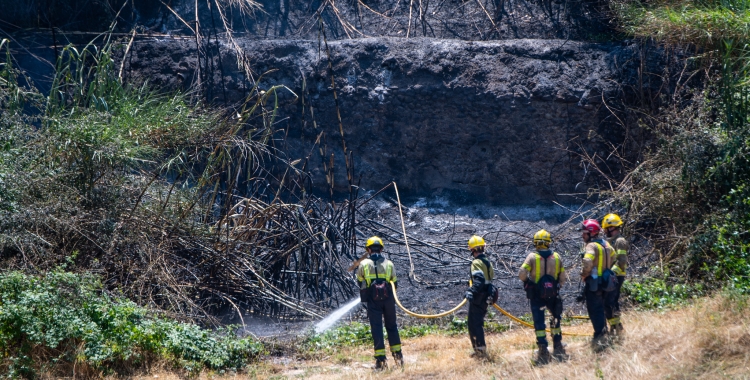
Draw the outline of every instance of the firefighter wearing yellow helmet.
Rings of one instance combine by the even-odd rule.
[[[487,357],[487,351],[483,326],[484,320],[487,310],[488,305],[497,301],[497,289],[491,284],[494,277],[494,271],[490,263],[485,256],[485,249],[486,243],[482,237],[474,235],[468,240],[468,247],[474,259],[471,263],[470,270],[470,287],[465,296],[469,304],[467,322],[471,344],[474,351],[471,356],[482,358]]]
[[[618,283],[616,290],[608,294],[608,298],[605,303],[605,312],[607,320],[610,326],[610,333],[614,339],[621,340],[624,336],[624,328],[620,319],[620,305],[619,301],[620,291],[625,279],[628,262],[627,255],[629,248],[629,243],[621,234],[621,229],[623,222],[617,214],[610,213],[603,218],[602,223],[602,227],[605,233],[607,241],[611,244],[615,251],[615,262],[611,269],[617,275]]]
[[[562,301],[559,292],[560,287],[568,280],[560,255],[550,249],[552,239],[550,233],[543,229],[534,234],[533,243],[536,251],[528,254],[519,271],[518,277],[523,282],[530,305],[536,335],[538,350],[536,360],[536,364],[547,364],[550,360],[550,356],[546,334],[545,315],[545,308],[550,311],[552,317],[550,321],[550,328],[552,335],[554,348],[553,355],[559,362],[568,358],[563,345],[560,325],[563,308]]]
[[[375,354],[375,370],[382,370],[387,368],[385,346],[383,330],[383,321],[385,321],[385,328],[387,332],[390,349],[397,366],[403,366],[403,356],[401,350],[401,343],[397,324],[395,300],[391,290],[390,282],[398,283],[393,263],[389,260],[382,256],[383,242],[379,237],[373,236],[368,239],[365,245],[365,249],[371,256],[361,262],[357,270],[357,279],[360,284],[360,295],[362,300],[367,306],[367,314],[370,324]]]

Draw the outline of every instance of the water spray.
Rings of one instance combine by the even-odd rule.
[[[326,331],[342,318],[347,315],[350,311],[360,303],[360,298],[356,297],[334,311],[329,315],[319,322],[313,327],[314,333],[319,334]]]

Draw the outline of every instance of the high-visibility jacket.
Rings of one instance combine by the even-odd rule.
[[[605,269],[610,269],[614,261],[614,248],[605,240],[598,239],[590,242],[585,245],[584,255],[581,275],[585,278],[591,275],[594,269],[599,277],[602,275]]]
[[[530,279],[533,283],[538,283],[541,278],[546,274],[553,276],[561,286],[567,281],[568,277],[559,254],[553,251],[546,259],[538,252],[533,252],[528,254],[519,271],[519,279],[524,282]]]
[[[357,270],[357,279],[362,289],[369,288],[372,283],[375,279],[382,279],[388,282],[392,281],[396,283],[397,279],[393,263],[379,254],[373,254],[369,257],[361,262]]]
[[[490,284],[494,278],[494,270],[484,254],[479,254],[472,262],[470,268],[471,287],[470,290],[475,293],[485,292],[488,287],[484,286]]]
[[[613,272],[618,276],[626,276],[626,272],[628,264],[628,260],[627,256],[629,249],[629,244],[625,238],[619,235],[608,240],[615,251],[615,262],[612,268]]]

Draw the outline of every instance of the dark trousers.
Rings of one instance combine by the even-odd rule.
[[[561,315],[555,315],[557,299],[544,300],[537,298],[530,299],[531,312],[532,316],[538,344],[546,346],[548,343],[546,336],[545,313],[545,308],[549,310],[553,318],[550,328],[553,336],[553,342],[559,342],[562,338],[560,326]],[[560,312],[562,309],[560,306]]]
[[[608,319],[612,325],[613,320],[615,320],[615,324],[619,323],[620,309],[620,305],[619,300],[622,286],[625,280],[625,276],[617,276],[618,284],[615,290],[606,294],[605,307],[605,314],[607,321]]]
[[[485,336],[483,328],[484,319],[487,311],[486,295],[478,293],[474,295],[474,300],[469,303],[467,323],[468,327],[469,335],[473,348],[486,348]]]
[[[389,345],[392,352],[401,352],[401,344],[396,317],[395,301],[392,296],[387,299],[382,301],[375,301],[369,300],[367,303],[367,313],[370,324],[372,337],[374,342],[375,358],[385,358],[385,346],[383,328],[383,321],[385,321],[385,329],[388,334]]]
[[[605,292],[600,290],[593,292],[586,288],[585,294],[586,298],[586,305],[589,317],[594,329],[594,338],[598,338],[599,336],[603,335],[606,330],[605,305]]]

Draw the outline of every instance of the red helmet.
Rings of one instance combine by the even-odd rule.
[[[601,229],[600,225],[598,221],[594,219],[588,219],[583,221],[582,226],[580,230],[582,231],[584,230],[588,231],[592,235],[598,235]]]

